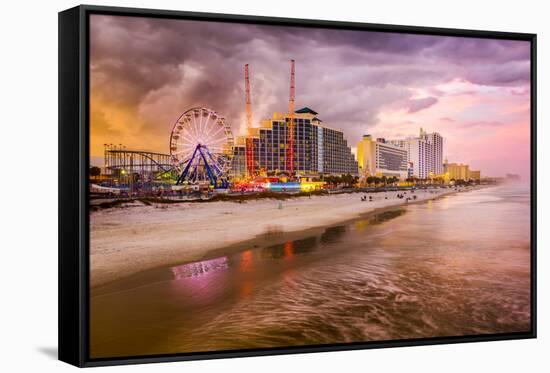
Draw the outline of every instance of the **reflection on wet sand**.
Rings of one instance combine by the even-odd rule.
[[[181,280],[187,278],[198,277],[206,275],[213,271],[217,271],[224,270],[228,268],[227,257],[223,257],[215,259],[192,263],[176,266],[171,268],[175,280]]]

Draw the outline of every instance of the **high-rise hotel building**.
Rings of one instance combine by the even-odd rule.
[[[431,166],[429,171],[436,175],[444,174],[443,163],[443,137],[439,133],[435,132],[429,134],[420,132],[422,137],[423,135],[427,142],[430,146]]]
[[[428,133],[421,128],[418,137],[411,137],[404,140],[392,140],[391,143],[406,150],[411,176],[422,179],[426,179],[433,175],[440,175],[444,173],[443,164],[443,138],[438,132]]]
[[[294,119],[294,171],[299,174],[306,175],[316,175],[320,174],[337,175],[348,174],[357,175],[358,171],[357,162],[341,130],[328,127],[317,116],[317,112],[305,107],[295,112]],[[288,113],[275,113],[271,119],[262,120],[260,128],[253,128],[249,137],[253,138],[254,171],[264,170],[268,172],[287,172],[288,140],[288,132],[290,120]],[[245,137],[238,137],[234,147],[231,173],[233,177],[243,177],[246,171],[246,144]]]
[[[404,148],[388,142],[384,138],[379,138],[375,140],[369,135],[364,135],[362,139],[357,145],[357,152],[359,171],[361,177],[376,176],[397,177],[400,179],[407,179],[407,152]]]

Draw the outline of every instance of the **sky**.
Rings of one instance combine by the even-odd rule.
[[[284,112],[288,110],[290,58],[296,60],[296,108],[307,106],[315,110],[326,125],[343,130],[349,145],[354,149],[364,133],[393,140],[417,135],[421,127],[428,132],[439,132],[444,138],[444,157],[453,162],[469,164],[471,169],[480,169],[483,176],[502,176],[508,173],[518,173],[525,179],[529,179],[530,103],[530,46],[528,42],[518,41],[326,29],[97,15],[92,15],[90,22],[90,122],[92,163],[101,164],[104,143],[122,144],[131,149],[168,153],[170,132],[177,118],[189,108],[200,106],[210,108],[225,117],[235,135],[244,134],[245,122],[244,64],[249,63],[253,118],[256,125],[276,112]]]

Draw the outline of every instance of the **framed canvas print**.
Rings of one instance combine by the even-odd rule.
[[[89,366],[528,338],[536,336],[536,152],[536,35],[528,34],[88,6],[80,6],[59,13],[59,358],[76,366]]]

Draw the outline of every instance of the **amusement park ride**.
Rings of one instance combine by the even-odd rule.
[[[244,70],[245,74],[245,100],[246,122],[247,137],[246,138],[246,175],[249,179],[253,177],[255,172],[253,140],[252,135],[253,122],[252,118],[251,101],[250,89],[249,74],[249,66],[247,63]]]
[[[245,104],[247,137],[246,140],[246,180],[252,180],[257,175],[256,166],[254,162],[253,130],[254,126],[253,125],[251,103],[251,95],[249,71],[249,66],[247,63],[244,68],[245,88]],[[289,107],[289,124],[286,160],[286,166],[290,179],[294,179],[294,133],[295,93],[295,60],[290,60],[290,84]]]
[[[290,86],[289,105],[289,126],[288,135],[287,162],[287,168],[291,177],[294,175],[294,129],[295,99],[295,61],[291,60]]]
[[[193,184],[206,183],[221,188],[227,188],[229,184],[227,177],[232,162],[234,140],[230,125],[216,112],[207,108],[195,107],[184,112],[178,119],[172,129],[170,140],[170,156],[173,167],[179,175],[176,182],[177,186],[185,182]],[[245,99],[246,127],[247,132],[245,157],[246,171],[246,180],[253,180],[257,175],[256,166],[254,162],[254,151],[252,133],[254,128],[252,114],[249,66],[247,63],[244,67]],[[290,119],[288,135],[287,160],[287,167],[290,181],[294,177],[294,121],[295,99],[295,60],[290,60],[290,82],[289,113]]]
[[[130,150],[124,147],[105,144],[105,167],[109,175],[122,175],[138,173],[143,176],[141,180],[151,179],[151,174],[155,180],[160,180],[164,177],[176,178],[176,185],[199,185],[225,189],[229,187],[228,175],[232,165],[235,140],[230,125],[226,122],[225,118],[213,110],[203,107],[194,107],[182,113],[173,126],[170,137],[170,154],[164,154]],[[247,63],[244,68],[246,128],[245,145],[245,175],[239,182],[254,184],[260,173],[255,163],[253,138],[254,128],[251,104],[251,96],[249,67]],[[295,60],[290,60],[289,130],[287,142],[286,173],[285,180],[291,181],[295,180],[294,167],[294,130],[295,86]]]
[[[229,184],[227,179],[227,175],[231,165],[232,152],[234,141],[231,129],[225,118],[219,115],[214,111],[206,108],[196,107],[185,111],[178,119],[173,127],[170,139],[170,155],[173,166],[179,175],[176,184],[180,185],[184,182],[195,183],[208,183],[216,187],[227,188]]]

